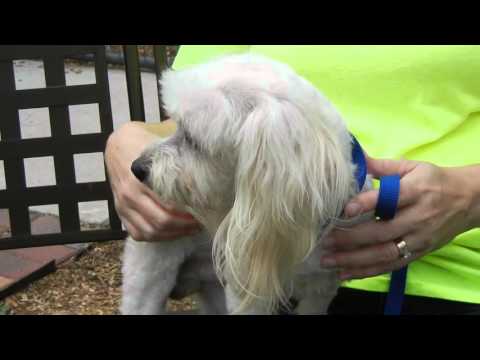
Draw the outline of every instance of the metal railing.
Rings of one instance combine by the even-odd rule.
[[[145,112],[142,88],[140,66],[138,48],[136,45],[124,45],[125,69],[126,73],[128,94],[131,118],[140,121],[145,121]],[[155,62],[155,71],[157,79],[157,83],[159,98],[161,100],[161,90],[159,80],[162,72],[169,66],[166,51],[166,46],[154,45],[153,50]],[[160,118],[162,121],[166,119],[166,114],[159,100],[160,108]]]
[[[1,46],[0,57],[0,130],[2,137],[0,141],[0,161],[4,162],[6,189],[0,190],[0,209],[7,209],[9,214],[11,237],[0,239],[0,250],[29,247],[123,239],[126,234],[122,229],[120,221],[116,213],[108,179],[102,182],[77,183],[75,176],[73,154],[92,153],[103,153],[108,137],[113,130],[113,126],[106,57],[105,46]],[[145,122],[145,114],[138,56],[138,49],[136,45],[125,45],[124,50],[125,68],[131,119]],[[42,59],[44,64],[46,87],[38,89],[16,90],[13,61],[18,59]],[[71,135],[68,105],[98,103],[101,129],[99,133]],[[22,139],[19,122],[19,109],[48,108],[51,126],[51,137]],[[27,188],[23,159],[44,156],[53,156],[55,169],[56,185]],[[31,233],[29,206],[58,204],[61,232],[56,234],[35,235]],[[78,57],[84,54],[93,55],[96,84],[66,86],[64,62],[66,58]],[[108,205],[110,229],[81,231],[78,202],[106,200]],[[167,68],[166,45],[154,45],[155,71],[158,79],[162,71]],[[160,108],[161,120],[165,119],[165,112]]]

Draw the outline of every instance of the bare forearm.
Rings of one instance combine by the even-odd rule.
[[[176,123],[173,121],[169,119],[164,121],[160,123],[139,123],[140,127],[141,126],[147,131],[163,138],[172,135],[176,130]]]
[[[139,153],[144,149],[147,144],[155,139],[155,135],[150,131],[148,129],[145,123],[139,122],[130,122],[123,125],[118,129],[110,135],[107,144],[107,151],[112,147],[120,146],[123,147],[129,147],[133,149],[139,149],[135,152]]]
[[[106,148],[106,159],[108,164],[109,157],[113,156],[115,154],[128,154],[129,158],[123,160],[133,162],[137,156],[138,157],[148,144],[156,140],[158,136],[162,137],[166,137],[172,134],[175,130],[175,124],[170,120],[160,123],[147,123],[135,121],[124,124],[109,137]]]

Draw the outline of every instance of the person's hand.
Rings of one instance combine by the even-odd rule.
[[[148,144],[156,140],[156,136],[146,130],[141,123],[132,122],[124,125],[109,137],[105,152],[105,159],[110,183],[114,197],[115,207],[120,218],[126,229],[133,239],[140,241],[156,241],[173,239],[198,233],[201,227],[191,215],[177,212],[172,208],[160,203],[156,194],[146,186],[135,178],[130,169],[132,163],[141,153]]]
[[[335,229],[325,240],[324,246],[328,254],[322,258],[322,264],[327,267],[338,268],[341,280],[369,277],[396,270],[417,259],[445,245],[456,236],[479,225],[480,214],[479,166],[444,168],[433,165],[429,163],[403,160],[379,160],[368,158],[368,171],[376,178],[397,173],[401,176],[398,210],[394,219],[387,221],[372,220],[347,229]],[[375,210],[378,197],[378,189],[358,194],[346,207],[345,212],[347,218]],[[401,240],[405,241],[412,256],[406,259],[401,258],[399,250],[396,245]]]

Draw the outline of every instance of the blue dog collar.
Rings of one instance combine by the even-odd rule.
[[[383,220],[391,220],[395,215],[398,203],[400,184],[400,176],[396,174],[394,175],[384,176],[380,178],[379,199],[375,211],[375,216]],[[356,165],[355,178],[356,178],[359,192],[363,189],[366,180],[367,172],[367,164],[364,152],[357,139],[351,134],[352,144],[352,162]]]
[[[389,220],[394,218],[397,209],[400,189],[400,177],[397,173],[393,175],[384,176],[379,179],[380,183],[379,196],[375,211],[375,215],[382,220]],[[387,295],[384,311],[384,315],[397,315],[401,314],[402,306],[406,284],[407,270],[407,265],[405,267],[392,273],[391,278],[389,291]],[[356,166],[355,176],[357,181],[359,193],[362,190],[366,180],[367,170],[367,165],[365,156],[363,150],[355,137],[351,134],[352,142],[352,161]]]
[[[356,166],[355,176],[357,181],[358,187],[358,193],[363,189],[366,179],[367,173],[367,165],[365,156],[362,148],[356,138],[351,134],[352,142],[352,161]]]

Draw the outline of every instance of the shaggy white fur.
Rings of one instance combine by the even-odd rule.
[[[124,256],[122,314],[160,314],[165,312],[166,299],[170,296],[180,297],[193,293],[199,294],[204,313],[274,314],[287,307],[292,296],[299,302],[294,311],[300,314],[324,314],[339,285],[336,270],[321,269],[322,239],[337,224],[345,205],[358,191],[351,156],[351,138],[343,120],[334,108],[316,88],[286,65],[263,57],[248,54],[229,56],[180,71],[166,71],[161,80],[165,108],[172,119],[177,122],[177,132],[170,138],[158,141],[147,148],[138,160],[148,168],[148,176],[144,182],[156,192],[162,200],[192,214],[206,229],[200,236],[179,239],[171,242],[143,243],[128,239]]]

